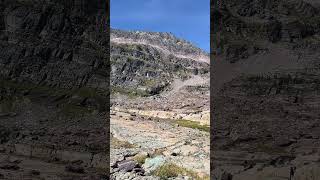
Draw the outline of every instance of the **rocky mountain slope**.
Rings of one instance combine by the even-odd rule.
[[[111,100],[112,104],[111,109],[111,178],[116,179],[183,179],[187,178],[198,179],[209,179],[209,169],[209,109],[209,58],[207,54],[184,40],[179,39],[168,33],[134,32],[129,32],[118,30],[111,30],[111,85],[112,89]]]
[[[129,32],[118,30],[111,30],[111,61],[112,65],[111,72],[111,83],[114,92],[128,93],[147,96],[158,94],[169,86],[175,78],[186,79],[192,75],[205,74],[209,72],[208,58],[207,54],[184,40],[179,39],[168,33],[133,32]],[[201,58],[195,58],[195,54],[200,57],[204,56],[206,60],[205,62],[198,60]],[[184,57],[177,56],[180,54],[184,56]],[[181,46],[177,43],[177,42],[181,42]]]
[[[212,35],[215,40],[212,47],[213,69],[213,78],[210,85],[214,88],[212,98],[214,119],[212,128],[213,136],[211,143],[213,150],[211,175],[216,179],[280,179],[284,178],[301,179],[306,179],[310,178],[319,179],[318,169],[319,149],[318,139],[319,131],[319,116],[318,111],[320,104],[318,91],[319,71],[319,53],[320,7],[318,1],[304,0],[242,1],[238,0],[229,0],[227,1],[218,1],[212,9],[212,23],[215,28]]]
[[[73,0],[69,1],[55,0],[40,1],[36,0],[5,0],[0,2],[0,130],[0,178],[11,179],[106,179],[109,167],[107,159],[108,127],[107,116],[109,97],[109,73],[108,56],[109,42],[106,17],[106,1]]]

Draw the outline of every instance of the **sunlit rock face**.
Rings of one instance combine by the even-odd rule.
[[[209,58],[208,54],[184,40],[175,37],[169,33],[144,32],[138,31],[125,31],[112,29],[111,32],[111,83],[117,91],[122,87],[126,87],[130,90],[137,89],[141,95],[145,95],[148,96],[158,94],[169,87],[176,77],[186,79],[193,75],[208,74],[209,70]]]
[[[111,29],[111,42],[118,43],[141,44],[150,45],[148,46],[154,47],[166,54],[170,54],[182,58],[186,58],[198,61],[209,63],[208,53],[205,52],[191,43],[183,39],[176,38],[172,33],[151,32],[135,31],[124,31],[115,29]]]

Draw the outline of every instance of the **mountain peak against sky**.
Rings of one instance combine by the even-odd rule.
[[[203,62],[209,63],[209,54],[203,50],[197,47],[190,42],[180,38],[177,38],[173,33],[163,32],[156,32],[136,31],[130,30],[132,31],[127,31],[116,29],[111,29],[111,34],[110,38],[112,43],[140,44],[151,46],[160,50],[166,54],[170,54],[180,58],[185,58]]]
[[[111,27],[124,30],[138,30],[150,32],[171,32],[176,36],[180,38],[186,39],[207,52],[210,52],[210,0],[203,0],[195,2],[194,0],[136,0],[132,1],[122,0],[111,0],[111,10],[110,17]]]

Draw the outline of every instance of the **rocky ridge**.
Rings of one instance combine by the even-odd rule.
[[[202,61],[208,63],[210,62],[208,57],[208,53],[205,52],[199,48],[198,48],[191,43],[183,39],[175,37],[172,33],[163,32],[155,32],[133,31],[124,31],[117,29],[111,29],[111,35],[110,39],[113,43],[136,44],[142,44],[150,46],[162,51],[169,55],[170,54],[175,56],[179,58],[186,58],[191,59],[197,61]]]

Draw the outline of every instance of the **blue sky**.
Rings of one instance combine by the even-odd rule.
[[[126,30],[137,30],[159,32],[171,32],[176,36],[187,40],[208,52],[210,48],[210,0],[111,0],[111,27],[114,28]]]

